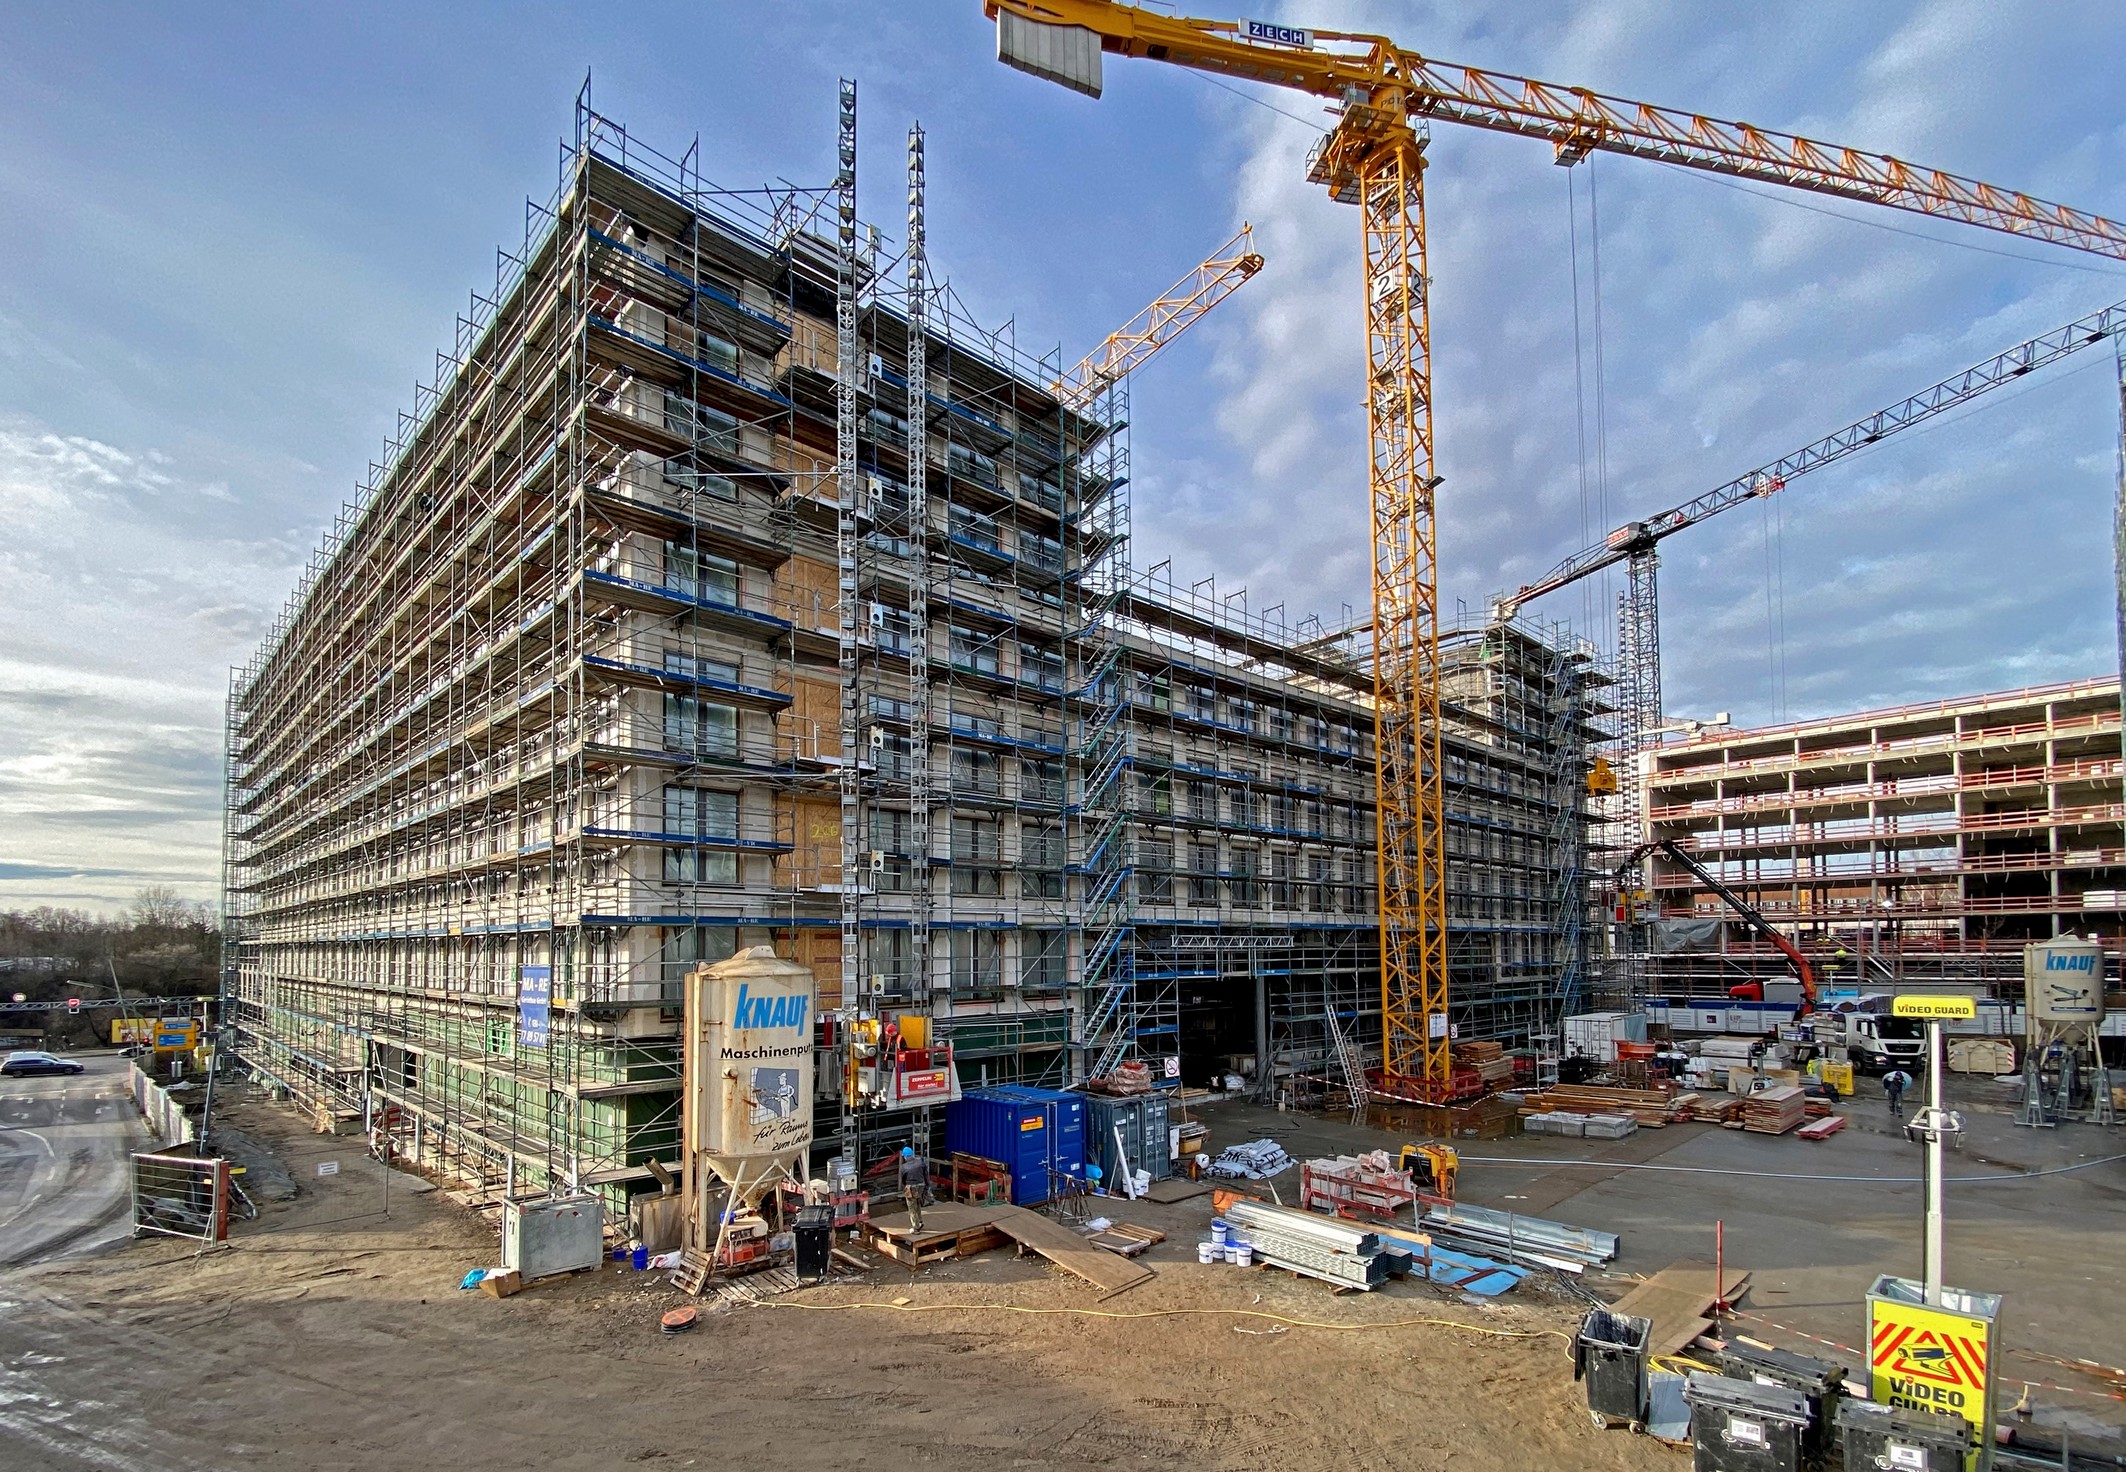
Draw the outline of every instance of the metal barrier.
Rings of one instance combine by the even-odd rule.
[[[231,1184],[229,1161],[172,1154],[140,1153],[132,1155],[134,1235],[153,1234],[188,1238],[204,1242],[222,1241],[227,1237]]]
[[[194,1124],[168,1092],[152,1081],[136,1064],[130,1068],[130,1088],[133,1099],[160,1148],[168,1149],[192,1143],[198,1137]]]

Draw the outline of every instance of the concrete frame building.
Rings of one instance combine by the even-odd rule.
[[[492,1196],[562,1185],[622,1198],[678,1153],[678,980],[698,962],[768,943],[818,976],[821,1006],[923,1012],[955,1047],[963,1080],[1078,1081],[1132,1055],[1192,1080],[1253,1058],[1260,1085],[1323,1068],[1330,1011],[1357,1037],[1379,1036],[1368,672],[1357,640],[1267,619],[1130,572],[1126,384],[1084,409],[1058,398],[1059,358],[1032,358],[867,246],[837,249],[833,191],[723,191],[582,105],[558,189],[466,318],[386,459],[337,522],[267,642],[232,682],[228,719],[225,1015],[244,1061],[306,1103],[395,1133],[400,1149]],[[1455,1025],[1466,1035],[1520,1040],[1575,1006],[1586,978],[1584,772],[1603,709],[1592,651],[1555,631],[1515,625],[1458,632],[1445,642]],[[823,1128],[866,1159],[925,1129],[920,1116],[847,1111],[833,1095]]]
[[[2118,943],[2126,926],[2126,810],[2121,807],[2120,690],[2115,676],[1898,707],[1756,730],[1712,731],[1658,748],[1647,758],[1645,817],[1653,838],[1674,838],[1779,926],[1828,959],[1846,953],[1831,977],[1845,984],[1884,985],[1903,978],[1972,981],[2009,1000],[2020,995],[2023,943],[2071,931]],[[1777,954],[1727,928],[1717,949],[1648,956],[1648,989],[1655,994],[1704,994],[1742,981],[1786,974]],[[1685,872],[1656,858],[1650,877],[1652,897],[1665,918],[1714,917],[1721,903]]]

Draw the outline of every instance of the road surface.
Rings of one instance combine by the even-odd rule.
[[[0,1079],[0,1269],[89,1252],[130,1234],[130,1153],[149,1144],[128,1090],[128,1061],[115,1056],[82,1056],[90,1071],[82,1075]]]

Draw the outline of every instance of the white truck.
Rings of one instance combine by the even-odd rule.
[[[1925,1071],[1925,1026],[1920,1020],[1892,1015],[1893,998],[1885,993],[1829,1001],[1781,1033],[1791,1032],[1793,1041],[1813,1045],[1820,1051],[1835,1057],[1835,1049],[1842,1048],[1855,1071],[1879,1075],[1898,1067],[1915,1076]]]

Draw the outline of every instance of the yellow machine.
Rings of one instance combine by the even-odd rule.
[[[996,19],[998,60],[1091,97],[1101,96],[1105,57],[1140,57],[1239,80],[1289,88],[1326,99],[1337,119],[1309,159],[1308,179],[1358,209],[1363,250],[1373,598],[1370,626],[1375,693],[1380,948],[1383,1024],[1381,1089],[1398,1096],[1447,1103],[1463,1084],[1450,1049],[1438,611],[1431,315],[1424,190],[1430,127],[1455,123],[1545,141],[1567,167],[1598,151],[1921,213],[2126,259],[2126,224],[1898,159],[1543,81],[1438,61],[1383,36],[1242,20],[1200,19],[1108,0],[983,0],[985,13]]]
[[[1398,1158],[1398,1169],[1410,1172],[1420,1192],[1455,1200],[1459,1161],[1458,1152],[1454,1147],[1436,1142],[1404,1144]]]

